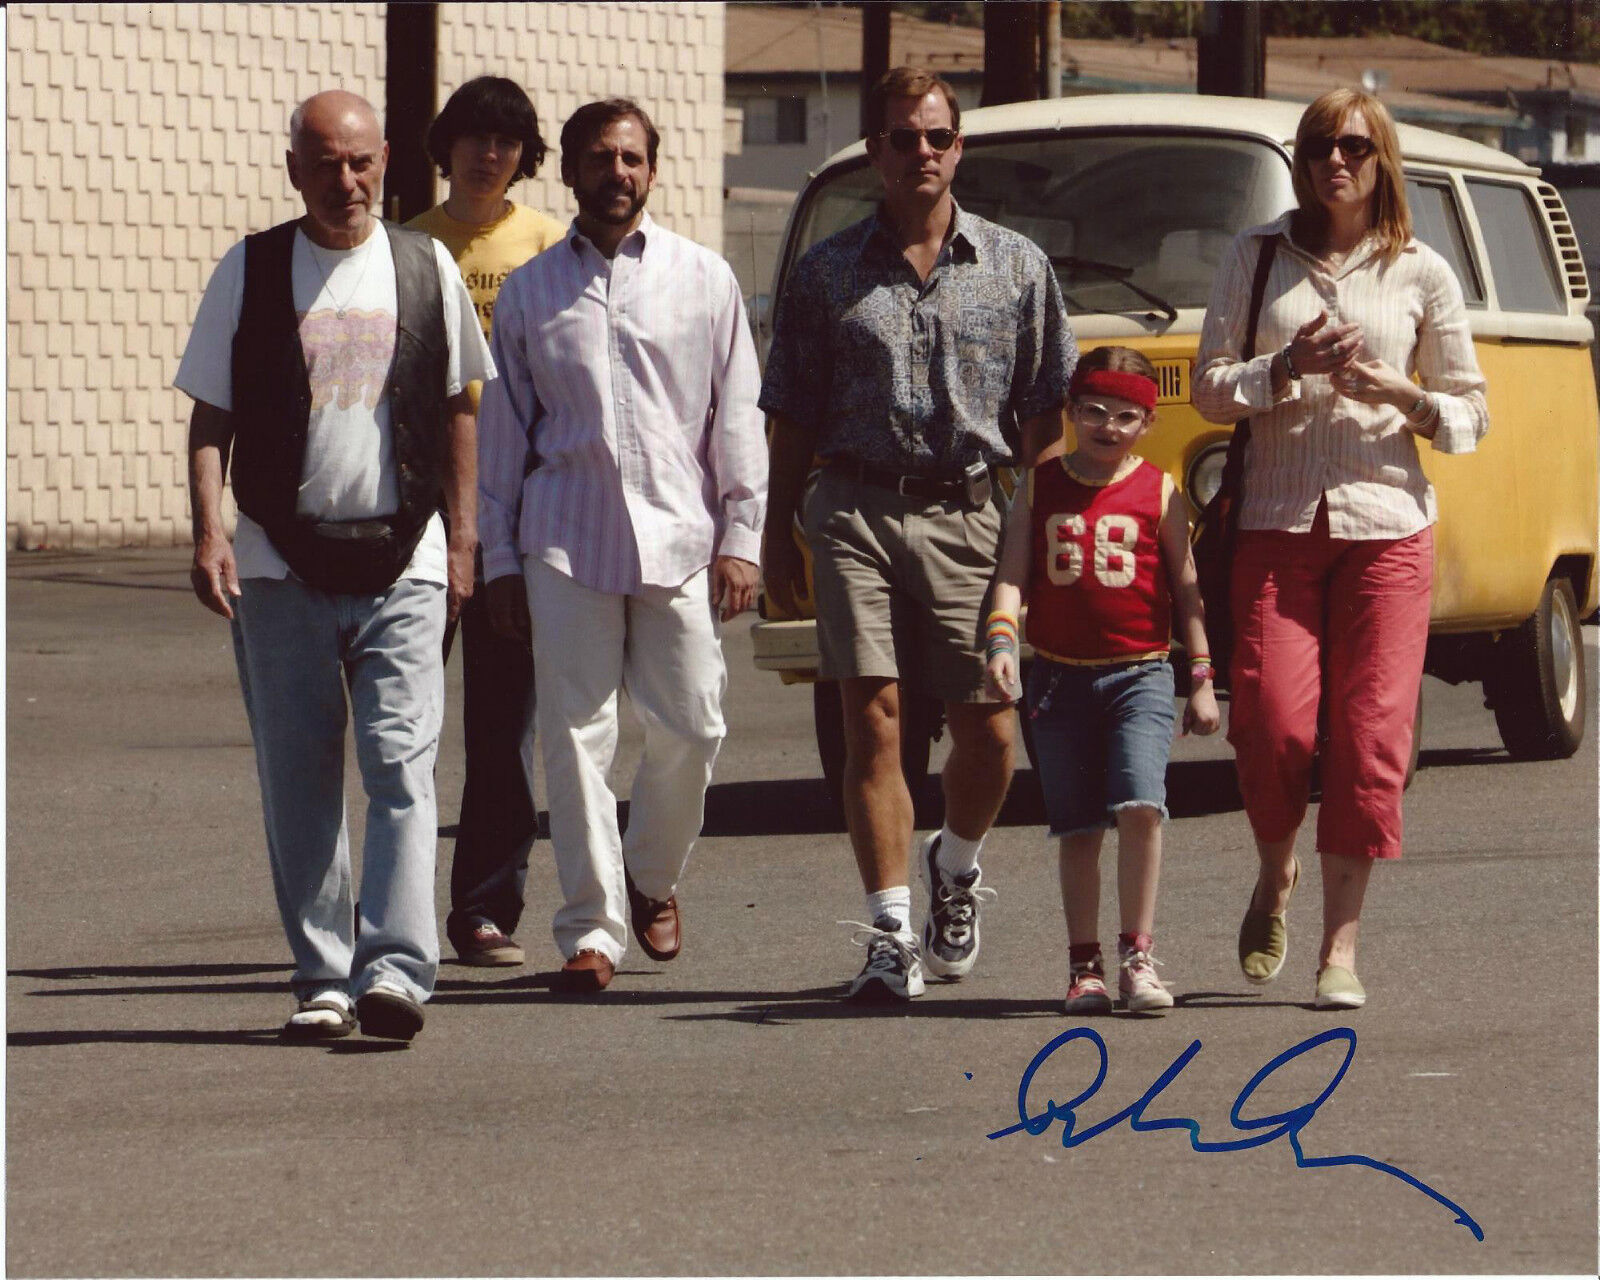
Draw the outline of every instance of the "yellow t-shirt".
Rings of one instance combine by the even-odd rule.
[[[442,203],[408,221],[407,226],[427,233],[444,244],[457,264],[475,306],[485,337],[491,335],[493,308],[500,287],[510,272],[564,237],[567,227],[548,215],[512,202],[508,211],[494,222],[480,225],[461,222],[447,214]],[[479,403],[481,383],[468,384],[474,411]]]

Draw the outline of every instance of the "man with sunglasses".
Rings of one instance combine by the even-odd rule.
[[[760,404],[774,418],[764,570],[767,595],[776,609],[794,617],[805,588],[804,560],[790,533],[814,455],[823,465],[801,513],[813,563],[821,677],[839,682],[846,742],[844,809],[866,898],[865,967],[849,988],[852,997],[906,999],[923,990],[923,969],[950,980],[970,973],[979,949],[980,848],[1009,785],[1016,720],[986,692],[981,629],[1003,521],[992,475],[994,467],[1032,460],[1063,434],[1062,411],[1077,352],[1055,276],[1045,255],[1027,239],[958,208],[950,190],[962,153],[958,102],[949,84],[921,68],[898,67],[885,74],[868,96],[866,146],[885,193],[876,213],[812,247],[784,286]],[[945,825],[917,848],[931,903],[919,946],[910,928],[909,858],[914,831],[913,804],[898,762],[903,669],[944,702],[953,744],[944,773]]]

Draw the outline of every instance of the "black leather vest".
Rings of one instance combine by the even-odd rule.
[[[310,585],[336,592],[375,594],[387,589],[406,567],[433,513],[440,508],[449,450],[445,388],[449,360],[442,297],[431,237],[384,222],[394,262],[398,316],[394,356],[382,394],[388,397],[400,509],[388,516],[358,522],[322,522],[297,514],[296,503],[304,466],[311,393],[292,290],[292,251],[297,221],[246,237],[244,301],[232,348],[233,447],[230,476],[239,509],[258,523],[294,573]]]

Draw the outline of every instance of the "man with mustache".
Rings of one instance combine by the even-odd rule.
[[[493,625],[533,645],[537,731],[548,787],[551,837],[564,899],[552,929],[565,960],[557,988],[580,993],[604,990],[627,946],[627,915],[646,955],[670,961],[682,945],[676,888],[703,818],[704,793],[725,731],[720,705],[726,682],[718,626],[752,604],[765,504],[766,448],[756,398],[760,373],[734,273],[719,256],[657,225],[644,210],[656,178],[659,137],[646,112],[633,101],[614,99],[581,106],[561,130],[561,174],[580,209],[564,240],[509,275],[496,302],[492,343],[502,378],[486,387],[480,410],[480,496],[486,600]],[[625,689],[645,727],[645,749],[633,787],[628,832],[622,839],[607,778],[617,739],[617,699]]]
[[[349,1034],[358,1019],[365,1034],[408,1041],[421,1028],[439,959],[433,891],[437,821],[433,773],[443,709],[442,633],[472,591],[476,530],[475,433],[467,383],[495,377],[470,298],[448,250],[425,235],[383,223],[373,215],[389,151],[370,104],[337,89],[310,97],[291,115],[287,175],[304,202],[305,216],[244,239],[224,256],[208,284],[174,383],[194,399],[189,448],[195,548],[191,582],[202,604],[232,621],[235,655],[254,744],[274,887],[294,960],[295,1010],[282,1030],[286,1039],[325,1040]],[[368,798],[358,932],[353,901],[343,784],[346,720],[353,721],[356,755]],[[221,517],[229,452],[239,518],[231,543]],[[448,537],[439,515],[441,500],[450,515]]]

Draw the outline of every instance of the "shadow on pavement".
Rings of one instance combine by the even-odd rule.
[[[660,1009],[667,1020],[728,1022],[780,1026],[822,1019],[850,1019],[882,1015],[945,1018],[1059,1018],[1059,1002],[1054,998],[967,997],[944,984],[934,984],[927,998],[913,1002],[853,1002],[844,998],[845,983],[785,991],[706,989],[652,989],[652,981],[669,976],[655,969],[625,969],[618,972],[619,983],[600,993],[576,995],[553,990],[558,970],[524,973],[491,982],[444,978],[436,984],[432,1005],[586,1005]],[[286,1047],[305,1047],[281,1041],[276,1028],[243,1030],[87,1029],[8,1032],[6,1043],[12,1049],[99,1044],[151,1044]],[[96,976],[190,977],[207,970],[234,973],[287,972],[288,966],[226,965],[176,965],[13,971],[10,976],[32,976],[74,981]],[[73,995],[115,997],[134,995],[280,993],[283,982],[223,983],[156,984],[29,992],[46,996]],[[1309,1002],[1264,999],[1250,991],[1208,991],[1178,994],[1174,1011],[1226,1008],[1310,1008]],[[389,1052],[406,1047],[396,1042],[355,1039],[315,1045],[339,1053]],[[696,1006],[725,1006],[673,1013],[666,1010]],[[1140,1017],[1119,1009],[1109,1017]]]
[[[135,1029],[8,1032],[6,1042],[8,1048],[46,1047],[91,1044],[127,1044],[142,1043],[155,1044],[281,1047],[282,1043],[276,1028],[263,1030],[238,1030],[234,1031]]]
[[[1430,749],[1423,747],[1418,754],[1418,769],[1504,764],[1516,763],[1503,747],[1443,748]]]
[[[197,978],[285,972],[292,968],[290,964],[215,963],[209,964],[138,965],[132,966],[79,966],[38,969],[12,969],[7,971],[7,978],[25,977],[38,979],[74,981],[107,978]]]
[[[706,793],[703,837],[755,837],[773,835],[845,835],[843,818],[820,777],[713,784]],[[1177,819],[1243,811],[1232,759],[1171,762],[1167,772],[1167,803],[1170,816]],[[1039,781],[1032,769],[1019,768],[995,824],[1002,827],[1034,826],[1047,824]],[[1419,769],[1514,764],[1502,747],[1423,749],[1419,755]],[[913,796],[918,828],[936,827],[942,819],[942,798],[938,776],[929,776]],[[538,812],[538,839],[549,840],[549,812]],[[619,828],[626,830],[630,804],[625,799],[618,804]],[[455,839],[458,829],[454,823],[439,827],[440,839]],[[1314,772],[1310,800],[1320,801],[1320,789]]]
[[[247,994],[280,993],[288,991],[288,978],[284,977],[274,981],[192,983],[99,987],[79,987],[67,989],[45,989],[29,991],[27,995],[47,998],[109,996]]]
[[[1310,1000],[1266,1000],[1251,992],[1196,992],[1174,995],[1174,1008],[1216,1009],[1223,1008],[1291,1008],[1314,1009],[1314,1002]]]
[[[62,573],[20,574],[8,575],[17,581],[58,583],[79,586],[106,587],[136,590],[149,590],[178,592],[188,594],[194,589],[186,583],[173,583],[118,580],[84,574]],[[164,568],[154,571],[169,577],[172,570]]]

